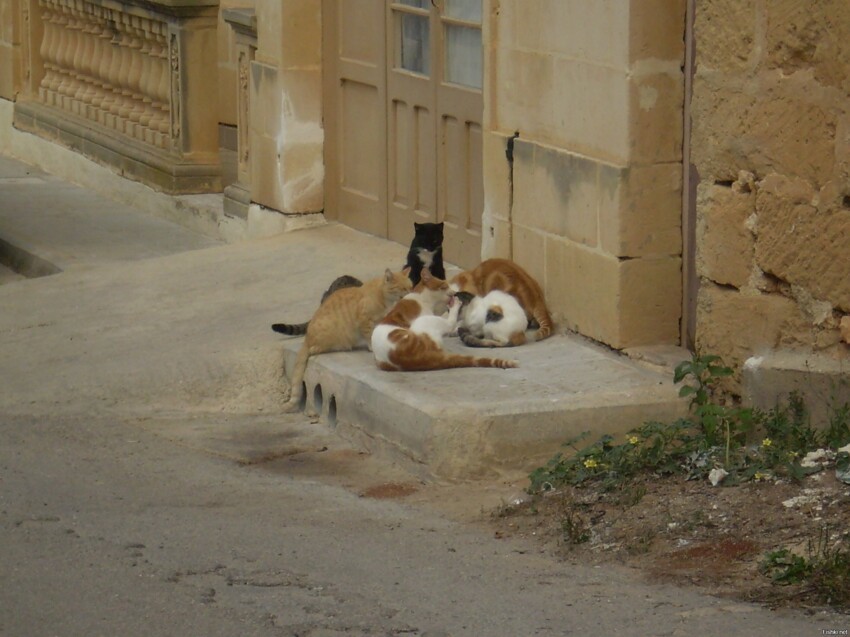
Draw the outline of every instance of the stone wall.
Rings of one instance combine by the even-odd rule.
[[[484,256],[510,256],[519,262],[542,282],[555,317],[562,325],[618,348],[640,345],[678,342],[681,307],[681,148],[682,144],[684,0],[633,0],[629,2],[569,0],[490,0],[489,7],[487,76],[485,80],[484,225]],[[506,158],[505,148],[514,134],[512,158]]]
[[[717,354],[739,368],[748,357],[779,349],[802,350],[849,360],[850,287],[850,75],[850,5],[844,0],[822,0],[804,3],[794,0],[699,0],[695,14],[696,67],[692,105],[693,121],[692,161],[700,174],[697,202],[697,270],[701,279],[697,313],[697,349]]]
[[[289,0],[285,2],[257,2],[258,49],[251,65],[250,98],[251,195],[253,202],[284,213],[319,213],[324,207],[324,176],[322,112],[322,48],[321,3],[317,0]]]

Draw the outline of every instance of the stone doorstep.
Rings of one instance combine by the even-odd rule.
[[[376,368],[372,354],[366,351],[328,353],[310,359],[305,379],[307,411],[314,411],[346,438],[352,439],[369,449],[405,461],[421,474],[444,479],[465,479],[497,475],[514,476],[545,464],[567,440],[589,430],[589,443],[604,434],[619,435],[649,420],[670,421],[686,414],[687,405],[679,396],[671,377],[638,365],[624,357],[572,335],[559,335],[538,343],[498,351],[466,348],[455,339],[446,339],[447,350],[519,360],[519,369],[459,369],[420,373],[382,372]],[[286,369],[290,370],[303,339],[289,339],[283,344]]]

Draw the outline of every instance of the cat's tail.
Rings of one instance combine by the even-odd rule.
[[[547,309],[544,306],[544,308],[537,310],[534,315],[534,319],[538,325],[538,329],[535,333],[534,338],[535,341],[540,341],[550,336],[553,332],[553,326],[551,318]]]
[[[440,369],[474,367],[496,368],[505,369],[518,367],[517,361],[487,357],[479,357],[452,353],[441,351],[442,357],[438,362],[439,366],[433,369]]]
[[[276,332],[288,335],[302,335],[306,334],[309,322],[303,322],[305,323],[295,324],[278,323],[272,324],[271,328]]]
[[[390,356],[390,364],[378,364],[381,369],[387,371],[431,371],[444,369],[478,367],[487,368],[498,368],[505,369],[518,367],[517,361],[486,357],[477,357],[469,355],[450,353],[443,350],[435,350],[424,355],[420,355],[413,359],[404,360],[404,358]]]

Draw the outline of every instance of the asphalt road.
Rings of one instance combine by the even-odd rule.
[[[820,635],[823,628],[836,627],[828,618],[781,614],[669,587],[648,586],[626,571],[560,563],[529,545],[494,538],[483,525],[452,521],[433,506],[360,497],[358,484],[382,479],[379,463],[352,473],[343,444],[321,425],[296,416],[274,425],[247,417],[195,416],[184,421],[86,416],[15,417],[2,418],[0,528],[0,634],[12,636],[285,636],[289,637],[374,636],[677,635]],[[256,442],[286,433],[292,444],[290,452],[267,458],[252,456],[240,430]],[[219,442],[203,444],[204,435],[175,437],[174,431],[195,431],[218,418]],[[229,447],[223,430],[230,432],[234,454],[221,452]],[[440,487],[422,487],[436,499]]]

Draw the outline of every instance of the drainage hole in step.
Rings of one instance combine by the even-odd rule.
[[[307,398],[307,392],[306,383],[302,383],[302,388],[301,395],[299,403],[299,410],[304,411],[306,406]]]
[[[318,384],[314,387],[313,394],[313,403],[315,411],[319,414],[322,414],[323,402],[322,389],[320,384]]]
[[[336,400],[334,394],[330,398],[328,405],[328,414],[327,416],[328,422],[331,427],[335,427],[337,423],[337,409]]]

